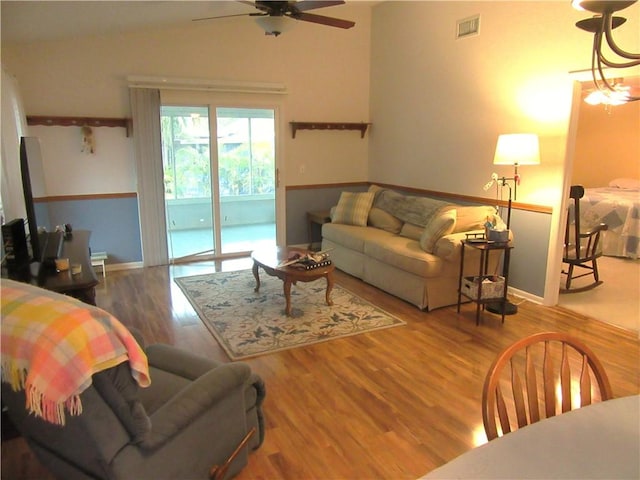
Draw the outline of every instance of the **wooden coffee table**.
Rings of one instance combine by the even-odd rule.
[[[283,286],[286,303],[285,311],[287,316],[291,316],[291,284],[295,285],[298,281],[305,282],[311,282],[324,277],[327,285],[325,297],[327,305],[333,305],[330,295],[334,284],[333,275],[335,268],[333,264],[314,269],[308,270],[301,269],[290,266],[278,267],[279,264],[287,260],[292,255],[296,253],[304,255],[310,252],[301,248],[275,247],[260,249],[252,252],[251,257],[253,261],[253,274],[256,280],[256,286],[254,291],[258,292],[260,287],[259,268],[262,268],[267,275],[279,278],[283,281]]]

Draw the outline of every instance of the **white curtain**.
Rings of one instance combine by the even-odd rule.
[[[1,170],[0,223],[18,218],[26,218],[26,214],[21,177],[19,152],[20,148],[20,137],[26,135],[26,119],[16,79],[3,68],[1,83],[1,126],[0,164]]]
[[[134,145],[136,161],[138,201],[140,219],[143,261],[144,267],[151,266],[168,264],[168,251],[166,229],[166,221],[164,199],[164,185],[161,140],[160,107],[160,91],[156,89],[144,88],[130,88],[130,98],[132,109]]]

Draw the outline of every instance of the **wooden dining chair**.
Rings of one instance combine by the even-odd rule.
[[[580,341],[564,333],[546,332],[529,336],[518,341],[500,353],[491,366],[486,377],[483,390],[482,406],[483,422],[488,440],[492,440],[511,431],[570,410],[588,405],[595,401],[609,400],[613,397],[610,384],[603,366],[591,349]]]
[[[585,195],[584,187],[580,185],[572,185],[570,189],[570,197],[572,201],[567,217],[563,253],[563,264],[567,265],[567,270],[562,269],[562,274],[566,275],[565,287],[560,289],[561,293],[568,293],[585,291],[593,288],[601,284],[596,260],[603,255],[600,246],[601,233],[609,228],[606,223],[602,223],[587,231],[582,231],[580,223],[580,199]],[[590,284],[572,288],[572,280],[593,274],[594,280]],[[580,272],[574,271],[577,266]]]

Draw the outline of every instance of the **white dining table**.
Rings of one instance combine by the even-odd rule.
[[[600,402],[549,418],[519,429],[467,452],[425,475],[423,479],[640,479],[640,396],[635,395]]]

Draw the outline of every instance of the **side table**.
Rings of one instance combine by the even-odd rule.
[[[502,323],[504,323],[505,311],[504,307],[507,301],[508,275],[509,270],[510,252],[514,248],[511,242],[490,242],[484,241],[480,242],[476,241],[463,240],[461,254],[458,293],[457,312],[459,313],[463,295],[476,303],[476,325],[479,325],[480,315],[480,307],[484,308],[487,303],[500,303],[502,307],[501,310],[501,317]],[[504,253],[504,286],[501,296],[494,296],[486,298],[482,298],[482,279],[488,276],[487,272],[490,252]],[[465,250],[467,247],[475,249],[480,251],[480,259],[478,276],[479,280],[477,296],[472,296],[462,291],[462,284],[464,272],[464,266]]]
[[[309,250],[313,250],[313,225],[316,224],[321,226],[326,223],[330,223],[331,221],[330,213],[329,209],[324,211],[313,211],[307,212],[308,231],[309,243]]]
[[[71,265],[80,265],[80,273],[73,274],[70,269],[60,272],[49,266],[42,265],[37,276],[32,275],[28,268],[22,275],[12,276],[7,274],[8,278],[28,283],[59,293],[71,296],[92,305],[96,305],[96,295],[95,288],[99,282],[91,264],[89,243],[91,232],[87,230],[74,230],[72,235],[68,236],[63,243],[63,248],[61,258],[68,258]]]

